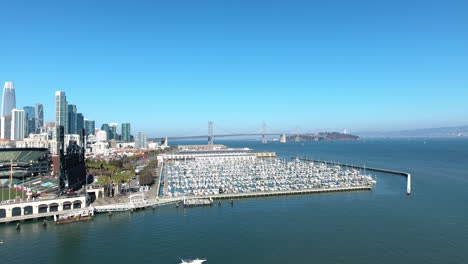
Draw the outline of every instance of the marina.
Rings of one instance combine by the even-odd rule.
[[[407,178],[407,195],[411,195],[411,174],[407,172],[393,170],[377,168],[348,164],[335,162],[325,161],[313,159],[307,159],[301,158],[301,160],[308,162],[316,162],[333,165],[337,165],[338,166],[351,168],[378,172],[403,176]]]
[[[215,156],[210,158],[171,161],[165,164],[164,177],[165,185],[162,189],[161,196],[166,198],[185,197],[200,197],[233,198],[253,196],[279,195],[299,193],[334,191],[369,190],[377,183],[371,175],[366,175],[355,169],[344,169],[338,165],[330,166],[324,163],[317,163],[295,159],[287,162],[278,158],[244,158],[240,157],[236,159]]]

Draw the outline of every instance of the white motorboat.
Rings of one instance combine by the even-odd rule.
[[[191,260],[193,259],[181,259],[182,262],[179,264],[201,264],[207,261],[206,259],[197,259],[199,258],[195,259]]]

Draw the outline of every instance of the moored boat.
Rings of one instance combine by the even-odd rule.
[[[74,222],[90,220],[94,216],[94,211],[91,207],[91,209],[86,208],[77,212],[56,216],[54,216],[54,220],[56,224],[61,224]]]

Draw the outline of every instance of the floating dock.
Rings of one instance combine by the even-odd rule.
[[[280,196],[299,195],[317,193],[345,192],[350,191],[368,191],[373,190],[371,186],[365,185],[367,186],[335,187],[337,188],[320,188],[297,190],[274,191],[262,192],[239,193],[235,193],[219,194],[210,196],[210,198],[215,199],[229,199],[252,198],[259,197],[276,196]],[[201,197],[190,197],[193,198],[203,198]]]
[[[188,199],[184,198],[183,201],[184,207],[203,206],[212,206],[214,202],[212,198],[210,197],[208,198],[190,198]]]

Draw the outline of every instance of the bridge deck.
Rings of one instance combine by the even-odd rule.
[[[215,138],[228,137],[237,137],[258,136],[264,136],[262,135],[269,136],[279,136],[285,133],[255,133],[251,134],[247,133],[245,134],[226,134],[214,135],[211,137]],[[174,140],[191,139],[206,138],[206,139],[211,136],[207,135],[199,135],[197,136],[177,136],[161,137],[149,138],[149,140],[157,141],[161,141],[165,139],[166,138],[169,140]],[[291,134],[285,134],[286,136]]]

